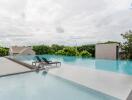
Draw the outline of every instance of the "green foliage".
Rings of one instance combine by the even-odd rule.
[[[125,33],[126,34],[121,34],[123,38],[124,40],[125,38],[125,41],[122,46],[122,49],[124,49],[126,53],[128,59],[132,59],[132,31],[131,30]]]
[[[85,51],[87,51],[91,54],[93,54],[90,56],[95,57],[95,45],[83,45],[78,47],[77,46],[77,50],[80,52]]]
[[[64,50],[60,50],[55,53],[57,55],[65,55]]]
[[[54,54],[59,55],[74,56],[80,56],[80,52],[85,51],[87,51],[88,52],[87,54],[86,52],[87,57],[90,55],[90,56],[94,57],[95,51],[95,45],[86,45],[75,47],[71,47],[60,45],[62,46],[54,44],[52,46],[42,45],[37,46],[33,46],[33,50],[37,53],[36,54],[40,55],[43,54]],[[89,54],[88,56],[88,54],[89,53]]]
[[[92,55],[92,54],[85,50],[81,52],[80,51],[80,56],[83,57],[91,57]]]
[[[77,53],[75,48],[73,47],[65,47],[67,48],[63,48],[63,50],[58,50],[60,51],[56,52],[56,54],[69,56],[76,56]]]
[[[0,56],[7,56],[9,53],[9,49],[7,48],[0,47]]]
[[[40,45],[38,46],[33,46],[33,50],[37,53],[35,54],[41,54],[39,55],[44,54],[52,54],[53,52],[50,48],[49,46],[44,45]]]
[[[54,53],[58,51],[63,49],[65,47],[63,45],[59,46],[61,45],[53,44],[51,47],[51,48]]]
[[[116,43],[120,43],[116,41],[106,41],[108,42],[100,43],[98,44],[109,44]]]
[[[65,55],[70,56],[75,56],[76,54],[76,49],[73,47],[67,47],[62,50],[65,52]]]

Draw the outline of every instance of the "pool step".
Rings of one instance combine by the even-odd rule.
[[[132,89],[127,99],[128,100],[132,100]]]
[[[30,69],[35,69],[32,65],[19,61],[15,59],[8,57],[4,57],[14,62],[24,66]]]

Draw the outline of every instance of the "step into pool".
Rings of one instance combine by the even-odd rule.
[[[63,79],[47,73],[43,71],[39,72],[33,72],[17,75],[10,76],[6,77],[1,77],[0,80],[0,100],[118,100],[117,98],[101,93],[91,89],[64,79]]]

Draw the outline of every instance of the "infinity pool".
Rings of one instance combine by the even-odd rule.
[[[5,77],[0,78],[0,100],[117,100],[116,98],[112,97],[96,91],[90,89],[86,87],[84,87],[75,83],[72,83],[72,82],[55,76],[48,74],[45,72],[38,72],[40,73],[34,72],[30,72],[32,73],[28,73],[24,74]]]
[[[89,68],[94,69],[107,71],[112,72],[121,73],[125,74],[132,75],[132,61],[126,60],[107,60],[99,59],[89,58],[85,58],[85,59],[77,57],[65,56],[48,55],[39,55],[39,57],[44,57],[48,59],[49,60],[55,61],[59,61],[62,62],[62,66],[64,65],[76,67],[82,67],[87,69]],[[35,60],[35,57],[31,55],[29,57],[29,55],[27,56],[16,56],[15,58],[21,61],[31,64],[31,62]]]

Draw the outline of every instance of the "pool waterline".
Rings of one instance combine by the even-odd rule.
[[[37,55],[41,58],[42,57],[48,58],[46,59],[54,61],[59,61],[63,63],[61,64],[77,67],[82,67],[87,69],[89,68],[94,69],[107,71],[112,72],[120,73],[130,75],[132,75],[132,61],[130,60],[109,60],[101,59],[87,58],[83,58],[72,56],[64,56],[48,55]],[[36,58],[32,55],[27,55],[29,56],[15,56],[14,58],[21,61],[31,64],[32,62],[32,61],[36,60],[33,58]]]

